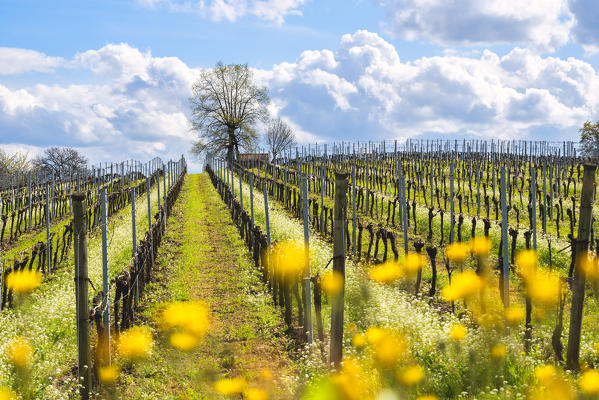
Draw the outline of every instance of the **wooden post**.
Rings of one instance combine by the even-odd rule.
[[[501,171],[500,196],[502,215],[501,228],[502,246],[501,253],[502,251],[503,290],[503,302],[506,309],[509,305],[509,270],[508,247],[509,238],[508,235],[508,220],[507,201],[506,174],[505,165],[501,165]]]
[[[46,184],[46,234],[47,242],[46,240],[47,252],[47,269],[46,273],[49,274],[51,270],[51,257],[52,253],[51,249],[52,245],[51,244],[52,242],[50,234],[50,220],[51,216],[50,209],[50,189],[48,184]]]
[[[254,215],[254,207],[253,194],[254,174],[253,172],[250,172],[249,178],[250,184],[250,202],[251,220],[251,224],[253,228],[255,222]]]
[[[136,226],[136,193],[135,186],[131,186],[131,203],[132,225],[132,253],[134,268],[137,269],[137,262],[135,255],[137,251]],[[139,284],[137,278],[136,280],[135,289],[134,304],[136,308],[138,306],[139,298]]]
[[[450,239],[450,243],[453,243],[454,239],[455,210],[454,207],[454,162],[450,160]]]
[[[78,373],[81,399],[85,400],[89,399],[89,395],[91,383],[90,349],[89,328],[89,313],[88,309],[89,303],[88,288],[87,237],[86,215],[84,201],[86,196],[82,193],[76,193],[72,195],[74,217],[73,221],[74,243],[75,276],[76,288],[77,333],[78,359]]]
[[[356,178],[355,161],[355,157],[352,166],[352,223],[352,256],[355,257],[357,249],[356,236],[357,225],[356,204]]]
[[[101,223],[102,245],[102,265],[103,287],[103,295],[102,308],[104,309],[103,314],[103,320],[106,331],[105,341],[106,339],[105,350],[104,350],[107,357],[108,364],[110,364],[110,310],[109,306],[110,302],[109,291],[108,251],[107,232],[107,207],[106,188],[102,188],[101,193]]]
[[[332,299],[331,318],[330,361],[337,369],[342,359],[343,331],[343,325],[345,281],[345,232],[347,208],[348,173],[335,172],[335,179],[334,227],[333,248],[333,271],[339,273],[343,278],[343,287],[338,295]]]
[[[573,281],[573,289],[567,355],[567,368],[576,371],[580,370],[579,361],[580,341],[585,289],[585,276],[579,265],[583,257],[586,257],[586,252],[589,246],[589,238],[592,225],[592,211],[594,184],[596,165],[592,164],[585,164],[583,178],[579,220],[578,233],[576,244],[577,266],[574,272]]]
[[[304,176],[302,180],[302,199],[303,221],[304,235],[305,267],[305,271],[303,279],[304,303],[304,331],[308,343],[312,343],[313,338],[312,319],[311,287],[311,275],[309,253],[309,222],[308,191],[307,178]]]

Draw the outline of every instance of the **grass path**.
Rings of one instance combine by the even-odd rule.
[[[163,337],[158,339],[151,360],[134,366],[123,377],[120,389],[123,398],[144,399],[197,399],[220,398],[212,389],[212,382],[217,378],[244,376],[251,383],[259,382],[262,369],[269,369],[275,376],[273,398],[290,398],[293,384],[294,366],[289,357],[290,340],[284,335],[282,317],[275,308],[250,260],[250,255],[231,221],[230,215],[206,174],[188,176],[168,222],[167,229],[157,260],[156,280],[148,287],[142,303],[148,305],[140,323],[152,323],[161,307],[170,301],[199,299],[209,304],[212,312],[211,328],[205,342],[193,353],[185,353],[172,349]]]

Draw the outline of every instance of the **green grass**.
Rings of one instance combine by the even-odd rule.
[[[287,397],[291,391],[290,385],[283,382],[288,375],[293,375],[293,364],[289,358],[290,339],[283,334],[282,318],[274,307],[251,261],[246,246],[241,240],[228,212],[206,174],[187,176],[180,197],[168,221],[167,232],[160,247],[154,281],[149,285],[141,301],[148,306],[137,323],[155,325],[157,313],[170,301],[199,299],[209,304],[212,312],[210,331],[203,344],[192,353],[183,353],[170,347],[165,338],[159,334],[150,362],[135,365],[123,375],[119,389],[125,398],[142,399],[193,399],[220,398],[212,388],[213,381],[221,377],[244,376],[250,381],[255,381],[261,368],[267,368],[279,375],[280,388],[275,391],[274,397]]]

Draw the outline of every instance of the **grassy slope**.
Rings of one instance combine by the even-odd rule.
[[[122,379],[120,390],[125,398],[144,399],[192,399],[219,398],[209,383],[218,377],[243,375],[253,382],[263,367],[279,374],[276,397],[289,397],[291,383],[287,378],[293,375],[293,368],[288,355],[289,340],[283,333],[283,325],[280,314],[275,309],[250,260],[249,254],[231,220],[228,210],[212,186],[207,174],[187,176],[179,200],[173,210],[157,260],[158,268],[155,281],[149,286],[142,303],[150,306],[144,311],[141,323],[155,320],[156,314],[165,303],[177,300],[200,299],[210,304],[213,315],[210,332],[205,342],[194,352],[187,354],[172,349],[164,338],[159,338],[150,362],[135,365]]]

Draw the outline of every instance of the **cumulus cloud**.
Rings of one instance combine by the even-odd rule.
[[[0,83],[0,127],[2,144],[24,143],[42,147],[52,145],[71,146],[81,149],[92,162],[123,159],[131,157],[146,159],[159,155],[173,158],[187,153],[194,135],[189,131],[187,98],[191,95],[191,84],[198,71],[190,68],[177,58],[153,57],[150,52],[143,53],[127,44],[111,44],[96,50],[90,50],[76,55],[65,65],[67,74],[72,69],[91,71],[99,83],[81,83],[64,86],[40,84],[13,90]]]
[[[32,50],[6,47],[0,47],[0,75],[10,75],[19,74],[31,71],[49,72],[63,64],[64,60],[59,57],[50,57],[40,52]]]
[[[439,0],[372,0],[385,11],[390,31],[409,40],[424,39],[450,46],[508,44],[526,45],[542,51],[553,50],[560,47],[569,41],[570,29],[575,22],[568,8],[568,0],[457,0],[453,1]]]
[[[494,138],[564,139],[563,132],[570,132],[575,137],[577,129],[584,120],[599,117],[599,75],[588,63],[572,58],[565,60],[553,57],[543,57],[528,49],[516,48],[502,57],[488,50],[476,57],[449,55],[420,58],[413,62],[402,63],[395,48],[378,35],[367,31],[359,31],[350,35],[344,35],[336,51],[304,52],[295,62],[276,65],[270,70],[257,71],[256,76],[269,87],[274,98],[280,99],[278,112],[296,122],[308,131],[320,136],[366,140],[373,138],[403,138],[416,135],[465,135]]]
[[[597,2],[593,0],[570,0],[570,10],[575,15],[576,23],[573,29],[573,35],[576,41],[582,45],[588,55],[599,53],[599,27],[597,23],[599,20],[599,7],[597,7]]]
[[[188,12],[195,13],[203,17],[218,21],[225,20],[230,22],[234,22],[243,17],[250,15],[265,21],[272,22],[279,25],[283,23],[286,17],[290,15],[302,15],[301,7],[308,0],[200,0],[137,0],[142,5],[148,7],[165,7],[171,11],[180,12]]]

